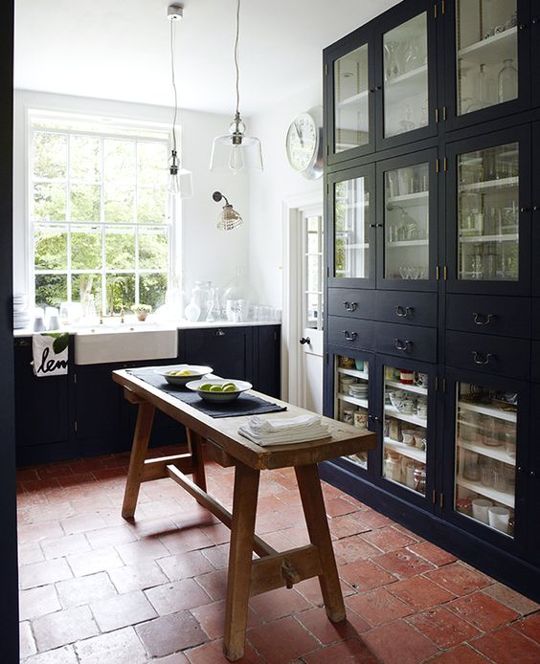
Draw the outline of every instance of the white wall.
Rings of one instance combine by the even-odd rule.
[[[283,257],[283,204],[287,199],[305,194],[319,193],[322,201],[323,183],[322,178],[314,181],[309,181],[291,169],[288,163],[285,148],[285,139],[288,127],[296,115],[315,106],[322,105],[322,82],[317,82],[292,97],[282,100],[263,112],[250,118],[248,132],[259,137],[263,144],[264,171],[250,176],[249,254],[250,268],[250,279],[255,299],[282,309]]]
[[[217,216],[222,208],[211,199],[212,192],[217,189],[223,192],[241,213],[247,214],[249,202],[247,175],[220,175],[210,172],[208,168],[213,137],[225,133],[230,122],[229,116],[184,110],[181,117],[183,128],[183,163],[193,173],[194,197],[183,202],[182,211],[183,241],[183,268],[185,288],[189,291],[195,280],[211,280],[222,286],[233,280],[237,271],[248,275],[249,224],[230,232],[218,231],[216,227]],[[14,291],[29,291],[29,246],[27,215],[25,199],[26,175],[26,109],[45,109],[106,116],[124,119],[171,124],[171,109],[149,105],[132,104],[80,97],[73,97],[19,90],[15,93],[14,148]]]

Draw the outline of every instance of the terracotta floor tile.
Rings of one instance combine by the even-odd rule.
[[[399,578],[404,579],[435,569],[435,566],[407,549],[402,549],[390,552],[377,557],[376,563]]]
[[[358,511],[358,507],[354,505],[341,496],[338,496],[325,501],[325,508],[326,514],[330,517],[334,517],[351,513]]]
[[[229,550],[229,543],[224,543],[200,550],[204,557],[210,561],[215,569],[224,569],[228,566]]]
[[[171,655],[166,656],[162,658],[155,658],[151,660],[151,664],[189,664],[189,661],[183,652],[178,652]]]
[[[525,636],[518,631],[510,627],[505,627],[473,641],[471,645],[476,649],[498,664],[538,664],[540,661],[540,645]]]
[[[404,617],[412,613],[412,609],[406,604],[396,597],[391,594],[384,588],[380,588],[358,595],[354,595],[346,598],[345,602],[347,606],[358,614],[373,627]]]
[[[463,597],[449,604],[447,608],[452,611],[484,632],[490,631],[514,620],[518,617],[517,613],[484,593],[478,592],[464,597]]]
[[[228,664],[229,660],[223,655],[223,640],[219,639],[186,651],[187,658],[191,664]],[[264,664],[264,660],[256,653],[249,643],[246,643],[244,656],[236,661],[240,664]]]
[[[482,633],[473,626],[445,608],[441,607],[437,607],[407,618],[407,622],[413,625],[421,632],[441,648],[450,648],[478,636]]]
[[[90,531],[102,528],[106,526],[105,520],[98,514],[79,514],[65,519],[60,522],[63,529],[66,535],[81,533]]]
[[[98,636],[76,643],[75,647],[79,660],[80,664],[102,664],[106,663],[113,664],[126,662],[128,664],[145,664],[147,660],[144,647],[132,627],[128,627],[120,630]]]
[[[167,578],[154,560],[144,560],[139,563],[109,570],[108,573],[111,580],[119,593],[126,593],[134,590],[151,588],[168,582]]]
[[[218,570],[196,577],[197,582],[206,592],[212,599],[214,601],[220,600],[226,598],[227,582],[227,570],[223,569],[222,570]]]
[[[64,581],[58,582],[56,586],[60,602],[64,608],[70,608],[76,606],[80,606],[95,601],[111,597],[117,594],[115,589],[106,573],[102,572],[96,574]]]
[[[110,631],[149,620],[157,617],[157,614],[142,591],[134,591],[129,593],[121,595],[117,595],[109,598],[93,602],[89,605],[101,632]]]
[[[379,660],[359,638],[352,638],[319,650],[302,658],[305,664],[327,664],[334,662],[341,664],[378,664]]]
[[[362,636],[364,641],[370,650],[385,664],[420,664],[436,653],[437,649],[434,643],[402,620],[399,620],[374,629]]]
[[[224,631],[225,609],[225,601],[221,600],[216,602],[198,607],[190,610],[208,636],[211,640],[223,637]],[[255,613],[255,612],[250,606],[248,609],[248,628],[256,626],[262,622],[262,617]]]
[[[514,623],[513,627],[526,636],[540,644],[540,613],[537,613],[522,620],[517,623]]]
[[[87,552],[69,555],[67,557],[67,561],[75,576],[78,577],[118,568],[124,566],[123,562],[115,549],[111,547],[93,550]]]
[[[318,607],[302,612],[295,616],[298,621],[323,644],[326,645],[349,638],[355,638],[360,634],[369,630],[371,627],[363,618],[353,611],[347,611],[347,620],[340,623],[332,623],[327,616],[326,611],[323,607]]]
[[[165,546],[169,555],[171,554],[184,553],[194,550],[210,547],[213,543],[209,537],[205,534],[201,528],[197,527],[190,527],[188,528],[179,528],[174,532],[169,533],[160,537],[160,540]]]
[[[455,595],[437,585],[428,579],[418,575],[387,586],[389,591],[410,606],[416,611],[421,611],[447,602],[455,598]]]
[[[458,562],[427,573],[426,577],[458,596],[466,595],[490,585],[492,582],[487,576]]]
[[[316,606],[322,606],[323,602],[319,579],[315,577],[303,581],[294,585],[294,589],[305,597],[311,603]],[[342,580],[340,580],[340,585],[343,596],[348,596],[356,592],[351,586]]]
[[[148,538],[146,539],[117,545],[116,549],[123,561],[127,564],[136,564],[145,559],[156,559],[170,555],[168,549],[157,539]]]
[[[221,523],[213,524],[199,527],[199,530],[210,540],[213,545],[219,545],[230,542],[230,536],[231,532],[229,528]]]
[[[127,522],[126,525],[135,536],[140,540],[148,538],[158,538],[177,531],[177,526],[170,517],[161,517],[159,518],[146,518],[137,520],[133,522]]]
[[[78,660],[73,646],[69,645],[56,649],[37,654],[25,661],[25,664],[78,664]]]
[[[73,576],[71,571],[65,560],[60,558],[21,566],[19,569],[19,584],[22,589],[26,589],[38,586],[44,585],[71,578]]]
[[[44,557],[43,553],[39,544],[34,542],[29,542],[25,544],[19,544],[18,549],[18,562],[19,566],[30,564],[43,561]]]
[[[378,556],[381,552],[365,540],[363,535],[359,534],[337,540],[333,543],[334,553],[338,566],[345,565],[360,560]]]
[[[91,548],[89,543],[84,534],[80,534],[67,535],[59,538],[49,539],[42,542],[41,545],[46,559],[50,559],[63,557],[69,554],[73,554],[83,552],[90,551]]]
[[[165,615],[211,603],[211,599],[205,591],[192,579],[187,579],[155,587],[145,591],[147,597],[160,616]]]
[[[167,615],[139,625],[135,628],[149,655],[153,657],[161,657],[205,642],[207,638],[196,619],[187,611],[182,611],[174,614]]]
[[[18,540],[20,544],[23,544],[31,542],[40,542],[50,538],[62,537],[64,533],[59,522],[57,521],[50,521],[43,523],[39,523],[28,525],[23,525],[18,527]]]
[[[420,542],[408,546],[409,550],[424,558],[438,567],[446,565],[456,561],[456,557],[452,554],[429,542]]]
[[[293,589],[280,588],[255,596],[250,599],[250,606],[265,623],[294,613],[303,611],[312,607],[311,603],[307,601],[305,597]]]
[[[96,635],[99,631],[88,606],[81,606],[43,616],[33,621],[32,625],[37,645],[40,651],[53,649],[83,639]]]
[[[365,591],[395,582],[398,579],[392,574],[385,570],[376,563],[370,560],[361,560],[340,567],[338,570],[340,577],[353,587],[359,591]]]
[[[329,524],[332,535],[339,539],[352,536],[353,535],[371,530],[371,526],[359,520],[357,517],[360,512],[356,512],[354,513],[335,517],[331,519]]]
[[[116,525],[92,531],[86,534],[87,539],[93,549],[100,549],[105,547],[118,545],[135,541],[137,538],[127,525]]]
[[[61,607],[55,587],[52,584],[21,591],[19,594],[19,620],[33,619],[61,609]]]
[[[482,592],[492,597],[506,606],[511,609],[522,615],[526,615],[540,610],[540,605],[510,588],[500,583],[495,583],[492,585],[485,588]]]
[[[363,534],[360,536],[370,544],[384,552],[389,552],[397,550],[414,543],[413,539],[391,526],[386,526]]]
[[[303,525],[292,528],[285,529],[270,533],[264,535],[264,540],[274,548],[279,551],[284,551],[309,544],[309,536],[306,527]]]
[[[489,662],[487,658],[475,651],[468,645],[464,644],[440,654],[429,660],[429,664],[485,664]]]
[[[165,573],[169,580],[174,581],[201,575],[216,569],[209,560],[198,550],[185,553],[161,558],[157,562],[161,569]]]
[[[19,638],[20,656],[21,660],[37,652],[36,645],[29,622],[25,621],[20,623],[19,628]]]
[[[319,645],[316,639],[310,634],[292,617],[286,617],[276,621],[256,627],[248,631],[248,639],[252,646],[261,654],[268,664],[284,664],[318,649]]]

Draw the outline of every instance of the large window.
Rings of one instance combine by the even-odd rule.
[[[169,276],[171,237],[167,214],[167,173],[168,139],[165,131],[70,117],[31,114],[29,126],[30,163],[29,184],[29,209],[33,256],[32,270],[36,306],[58,306],[63,302],[80,302],[84,306],[106,314],[141,303],[156,307],[164,302]]]

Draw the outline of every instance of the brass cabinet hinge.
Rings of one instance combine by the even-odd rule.
[[[448,161],[447,157],[445,157],[443,162],[444,166],[443,165],[444,172],[447,172],[448,170]]]
[[[441,388],[443,393],[446,393],[446,379],[447,378],[443,377],[441,383]]]
[[[76,384],[77,384],[77,375],[75,372],[73,375],[73,383]]]
[[[324,73],[326,77],[328,74],[328,64],[325,63],[324,66]]]
[[[434,14],[434,18],[437,19],[438,17],[438,4],[436,3],[435,2],[433,10]]]
[[[441,159],[437,158],[435,164],[435,168],[436,174],[439,174],[440,172],[440,160]]]
[[[448,278],[448,269],[446,265],[445,265],[443,269],[443,279],[445,282]]]
[[[443,105],[442,112],[443,121],[446,121],[447,119],[447,107]]]
[[[434,488],[432,491],[432,503],[435,504],[436,504],[437,498],[436,490]]]
[[[76,419],[74,422],[74,430],[76,434],[78,431],[78,423]]]
[[[446,1],[444,0],[442,0],[441,5],[441,14],[444,15],[445,15],[446,11]]]
[[[439,377],[437,376],[435,376],[435,391],[438,391],[439,389]]]
[[[438,125],[440,118],[440,114],[438,106],[436,109],[435,107],[435,121]]]
[[[441,493],[439,496],[439,506],[442,510],[444,507],[444,494]]]
[[[440,266],[437,265],[436,268],[436,280],[439,281],[440,279]]]

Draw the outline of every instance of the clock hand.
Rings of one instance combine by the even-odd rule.
[[[294,121],[294,124],[296,132],[300,141],[301,146],[303,149],[304,145],[303,135],[299,128],[297,121]]]

